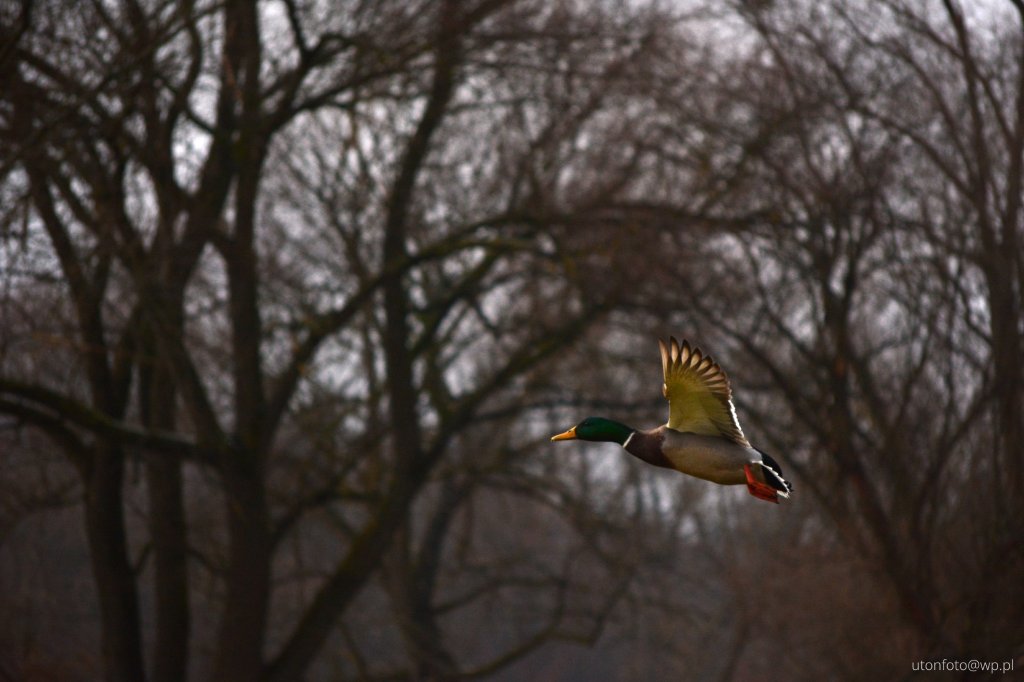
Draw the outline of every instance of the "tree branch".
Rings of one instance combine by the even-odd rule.
[[[125,446],[134,446],[158,453],[176,456],[200,463],[213,464],[215,460],[213,453],[173,433],[143,429],[112,418],[108,415],[73,399],[46,388],[0,377],[0,394],[6,394],[14,398],[0,403],[0,409],[12,414],[19,413],[23,416],[32,415],[33,422],[42,427],[68,422],[97,436],[109,439]]]

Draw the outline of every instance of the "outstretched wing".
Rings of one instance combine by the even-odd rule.
[[[685,339],[681,345],[671,336],[668,346],[659,339],[664,377],[663,393],[670,403],[670,413],[667,426],[672,429],[706,435],[720,436],[744,446],[750,447],[738,423],[731,399],[731,392],[727,376],[718,364],[709,356],[703,354],[699,348],[692,348]]]

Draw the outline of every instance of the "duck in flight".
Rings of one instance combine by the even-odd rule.
[[[664,378],[663,393],[669,402],[670,412],[667,424],[645,431],[639,431],[613,420],[589,416],[571,429],[551,437],[552,441],[573,440],[616,442],[633,455],[655,466],[670,468],[692,476],[724,485],[746,484],[750,494],[759,499],[777,503],[780,497],[788,498],[793,489],[775,460],[765,453],[751,446],[741,431],[732,402],[729,382],[725,373],[713,359],[684,340],[681,345],[672,337],[667,345],[659,339]]]

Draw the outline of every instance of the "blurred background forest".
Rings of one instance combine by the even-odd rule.
[[[180,681],[913,679],[912,661],[944,658],[1024,661],[1024,2],[935,0],[349,0],[6,0],[0,16],[0,680]],[[700,344],[729,372],[746,434],[778,459],[797,489],[790,505],[764,505],[745,493],[644,466],[610,445],[549,446],[548,436],[593,413],[649,428],[665,419],[656,339],[673,334]]]

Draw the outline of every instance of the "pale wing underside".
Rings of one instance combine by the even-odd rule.
[[[721,436],[741,445],[750,447],[737,421],[731,398],[731,392],[727,376],[718,364],[709,356],[705,355],[697,348],[692,348],[685,339],[681,345],[671,336],[668,346],[659,339],[664,377],[663,391],[670,404],[670,413],[667,426],[672,429],[706,435]]]

